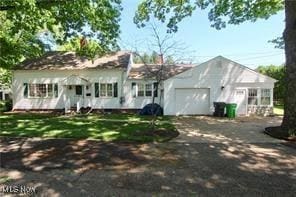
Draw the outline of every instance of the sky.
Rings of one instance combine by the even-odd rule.
[[[284,29],[284,12],[282,11],[266,20],[261,19],[254,23],[248,22],[238,25],[227,25],[226,29],[218,30],[211,27],[207,15],[207,11],[196,10],[192,16],[185,19],[178,25],[179,28],[177,33],[173,35],[173,39],[184,44],[193,56],[196,63],[200,63],[208,60],[216,56],[220,55],[240,63],[253,69],[260,65],[268,65],[272,64],[277,65],[282,65],[285,61],[284,50],[278,49],[275,48],[273,43],[267,42],[280,36],[281,36]],[[123,10],[120,23],[121,29],[120,39],[119,43],[122,49],[129,49],[136,44],[145,46],[145,43],[141,44],[141,42],[151,38],[151,30],[148,28],[137,28],[133,21],[134,14],[138,3],[136,0],[124,0],[122,2]],[[158,26],[161,31],[165,32],[166,28],[164,24],[159,23]]]

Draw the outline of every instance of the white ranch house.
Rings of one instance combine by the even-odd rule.
[[[132,54],[128,52],[120,51],[91,61],[80,57],[72,52],[50,52],[38,59],[25,61],[14,70],[12,87],[13,97],[13,110],[63,110],[68,111],[72,108],[78,110],[82,107],[88,107],[94,110],[137,110],[152,102],[152,96],[163,107],[165,115],[210,115],[214,112],[213,102],[219,101],[238,104],[237,114],[246,115],[257,113],[266,115],[272,113],[273,103],[273,88],[276,80],[256,72],[242,65],[220,56],[219,56],[197,66],[182,65],[166,66],[166,79],[157,91],[154,78],[147,78],[147,67],[133,63]]]

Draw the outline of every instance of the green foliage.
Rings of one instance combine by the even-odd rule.
[[[133,59],[134,63],[138,63],[153,64],[157,62],[158,55],[157,54],[154,50],[152,53],[153,54],[150,54],[146,53],[146,52],[140,55],[135,54],[134,58]]]
[[[88,40],[86,45],[83,47],[80,46],[80,43],[81,37],[76,37],[72,39],[71,39],[67,42],[64,45],[60,46],[59,50],[66,51],[74,51],[78,53],[79,55],[87,57],[91,59],[93,59],[97,56],[102,56],[102,55],[110,50],[109,48],[105,46],[101,46],[97,41],[93,40]]]
[[[117,39],[120,32],[119,25],[121,6],[121,0],[77,0],[73,1],[67,0],[58,0],[54,1],[48,0],[1,0],[0,5],[0,67],[10,68],[26,58],[36,57],[42,55],[45,47],[40,39],[38,39],[38,33],[46,31],[50,32],[56,42],[61,45],[65,44],[70,39],[82,35],[89,37],[95,38],[96,42],[104,49],[111,49],[117,46]],[[89,29],[85,29],[86,25]]]
[[[284,106],[282,105],[274,105],[273,110],[273,112],[275,115],[282,116],[284,115]]]
[[[12,75],[11,71],[6,69],[0,68],[0,85],[4,85],[5,86],[10,87],[12,79]]]
[[[277,37],[277,38],[270,41],[268,42],[275,44],[275,48],[282,49],[284,49],[284,41],[283,37]]]
[[[285,68],[284,66],[280,66],[271,65],[267,66],[259,66],[256,70],[261,73],[265,75],[269,76],[277,80],[279,80],[275,83],[274,90],[274,100],[276,101],[280,101],[282,104],[285,94]]]
[[[170,32],[174,32],[177,31],[177,24],[185,18],[191,15],[194,10],[199,9],[209,9],[208,19],[212,22],[212,26],[218,29],[224,28],[227,23],[232,24],[239,24],[245,21],[251,21],[253,22],[260,18],[262,19],[266,19],[284,8],[284,0],[253,0],[255,1],[247,0],[197,0],[193,1],[189,0],[180,1],[174,0],[145,0],[139,4],[137,11],[134,18],[134,22],[140,27],[146,26],[144,24],[153,17],[166,24]]]
[[[159,63],[159,58],[160,58],[158,54],[156,54],[158,53],[154,51],[150,54],[146,53],[146,52],[144,53],[140,56],[135,54],[134,58],[133,59],[134,63],[140,63],[151,64],[155,64]],[[172,64],[176,63],[173,57],[171,56],[167,56],[166,58],[165,56],[164,62],[165,60],[165,64]]]
[[[9,100],[1,101],[0,102],[0,112],[5,112],[13,110],[12,109],[12,101],[10,98]]]

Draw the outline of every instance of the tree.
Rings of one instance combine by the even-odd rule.
[[[185,57],[184,52],[185,54],[186,48],[183,44],[177,41],[174,41],[172,36],[168,34],[162,35],[158,27],[154,24],[150,24],[150,29],[152,38],[149,42],[149,46],[145,47],[153,51],[150,56],[147,52],[142,53],[138,50],[136,45],[134,48],[135,57],[141,61],[138,62],[142,63],[146,70],[147,74],[145,75],[145,79],[152,80],[156,81],[153,86],[154,87],[153,91],[154,92],[159,90],[164,81],[169,74],[170,70],[170,67],[175,66],[176,61],[171,57],[177,54],[182,57]],[[154,108],[155,106],[155,97],[153,93],[152,102],[151,114],[153,114],[153,117],[151,121],[152,130],[156,129],[155,128],[155,124],[156,116]],[[160,103],[162,99],[162,93],[159,96]]]
[[[265,75],[269,76],[277,80],[277,81],[275,84],[273,94],[274,92],[274,97],[273,95],[274,100],[280,102],[278,103],[282,103],[284,99],[285,91],[285,77],[284,79],[285,73],[285,68],[282,64],[282,66],[269,65],[270,66],[259,66],[256,70],[261,73]]]
[[[98,56],[102,56],[106,51],[106,49],[105,49],[94,40],[81,37],[75,37],[66,42],[65,44],[59,47],[59,50],[64,51],[75,51],[81,56],[87,57],[91,59],[93,59]],[[84,40],[84,44],[80,43]]]
[[[55,42],[60,45],[67,43],[69,39],[82,35],[94,39],[103,51],[107,51],[111,50],[117,46],[117,38],[120,32],[119,25],[121,6],[121,0],[115,0],[63,0],[1,0],[0,5],[0,66],[10,68],[26,58],[30,58],[43,55],[45,47],[42,42],[38,37],[38,33],[46,31],[53,36]]]
[[[146,52],[142,53],[141,56],[142,57],[136,56],[134,57],[133,60],[134,63],[139,64],[143,63],[150,64],[155,64],[159,63],[159,58],[160,58],[158,53],[155,51],[154,51],[150,54],[149,54]],[[176,62],[172,56],[170,55],[166,57],[165,58],[164,60],[166,64],[170,65],[174,65]]]
[[[286,92],[284,104],[284,117],[281,127],[283,132],[287,132],[290,134],[296,134],[296,25],[296,1],[288,0],[256,0],[252,1],[248,0],[222,0],[218,1],[208,0],[199,0],[191,1],[187,0],[183,1],[157,0],[145,0],[139,4],[138,9],[134,18],[134,22],[140,27],[143,27],[149,19],[153,17],[167,24],[169,33],[178,31],[177,24],[185,18],[191,15],[195,9],[209,10],[208,17],[212,23],[211,26],[220,29],[225,27],[227,23],[230,24],[239,24],[246,21],[250,21],[254,22],[258,19],[267,19],[281,10],[285,10],[286,19],[285,22],[286,26],[283,34],[286,59],[286,69],[285,76]]]
[[[3,86],[10,87],[12,79],[12,76],[11,71],[6,69],[0,68],[0,86]]]

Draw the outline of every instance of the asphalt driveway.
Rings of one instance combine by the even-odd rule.
[[[77,140],[48,140],[1,138],[1,163],[0,181],[4,184],[34,186],[38,196],[151,196],[284,196],[295,196],[296,188],[296,149],[292,147],[283,145],[283,141],[273,139],[262,133],[264,127],[279,124],[280,118],[246,118],[234,120],[220,119],[209,117],[177,117],[175,122],[181,134],[178,138],[168,143],[150,144],[103,143],[95,141]]]

